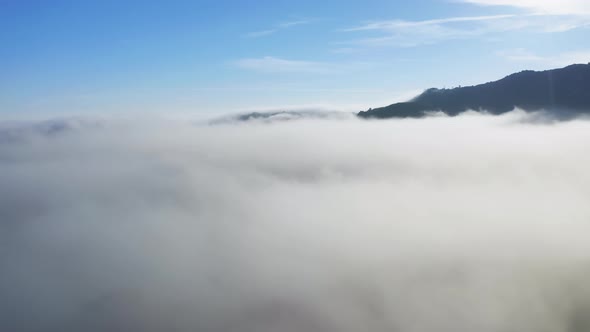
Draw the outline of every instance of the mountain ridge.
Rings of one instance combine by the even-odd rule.
[[[411,117],[416,118],[425,116],[430,112],[442,112],[448,115],[453,116],[469,110],[480,111],[484,110],[493,114],[502,114],[517,108],[527,111],[542,110],[548,111],[557,116],[568,116],[580,114],[590,114],[590,63],[586,64],[574,64],[561,68],[542,71],[525,70],[520,72],[511,74],[499,80],[472,86],[460,87],[449,89],[430,88],[409,101],[392,104],[388,106],[361,111],[356,115],[362,118],[400,118]]]

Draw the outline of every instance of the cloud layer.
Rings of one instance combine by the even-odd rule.
[[[582,120],[553,124],[531,124],[530,116],[514,113],[498,117],[468,114],[453,118],[437,117],[419,120],[367,121],[352,119],[329,119],[202,126],[182,121],[104,121],[94,126],[66,126],[50,135],[32,129],[12,131],[9,139],[0,144],[0,331],[345,331],[586,331],[590,325],[587,313],[590,308],[589,261],[590,179],[590,122]]]

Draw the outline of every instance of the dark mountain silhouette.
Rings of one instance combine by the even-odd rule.
[[[429,111],[440,111],[453,116],[468,110],[484,110],[493,114],[500,114],[511,111],[516,107],[529,111],[544,110],[558,117],[566,117],[581,114],[590,114],[590,63],[570,65],[564,68],[544,71],[524,71],[510,75],[500,80],[479,85],[449,89],[443,89],[431,88],[409,101],[359,112],[358,116],[364,118],[422,117]]]

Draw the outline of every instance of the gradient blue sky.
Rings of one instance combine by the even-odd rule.
[[[524,69],[546,69],[590,61],[590,1],[586,0],[427,0],[405,1],[383,0],[349,1],[337,0],[309,1],[176,1],[98,0],[94,1],[0,0],[0,111],[4,114],[41,113],[113,113],[125,111],[219,113],[238,111],[289,108],[318,108],[356,110],[385,105],[411,96],[428,87],[450,87],[490,81]]]

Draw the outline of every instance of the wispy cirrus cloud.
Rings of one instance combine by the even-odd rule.
[[[364,46],[384,46],[413,47],[428,44],[434,44],[442,41],[474,37],[484,33],[485,22],[494,21],[511,18],[515,15],[494,15],[492,16],[453,17],[425,20],[413,21],[397,19],[392,20],[368,22],[366,24],[342,30],[345,32],[356,33],[375,33],[375,35],[362,37],[348,42],[350,44],[354,44]]]
[[[308,24],[311,22],[308,20],[296,20],[294,21],[290,21],[281,23],[277,26],[280,28],[287,28],[299,25],[303,25]]]
[[[505,0],[459,0],[460,2],[469,3],[477,5],[490,6],[504,6],[521,8],[538,14],[557,15],[563,15],[570,14],[575,15],[590,14],[590,1],[586,0]]]
[[[590,50],[583,50],[564,52],[552,55],[540,55],[524,48],[518,48],[516,49],[498,51],[496,54],[506,60],[516,62],[522,62],[531,65],[536,65],[560,67],[563,66],[576,63],[586,63],[590,61]]]
[[[246,34],[246,37],[254,38],[261,37],[273,34],[274,33],[278,30],[276,29],[267,29],[269,30],[264,30],[252,32]]]
[[[308,20],[295,20],[293,21],[288,21],[280,23],[269,29],[262,30],[258,31],[249,32],[244,36],[251,38],[256,38],[271,35],[281,30],[290,28],[295,26],[308,24],[312,22]]]
[[[346,29],[343,31],[359,31],[368,30],[391,29],[410,27],[430,26],[456,22],[469,22],[486,21],[512,17],[516,16],[507,14],[505,15],[477,16],[469,17],[451,17],[447,18],[416,21],[393,20],[389,21],[381,21],[370,23],[357,27]]]
[[[293,60],[284,59],[270,56],[265,56],[258,58],[247,58],[238,60],[234,62],[234,65],[242,69],[257,71],[267,73],[325,73],[329,72],[333,69],[334,65],[327,63],[311,61]]]
[[[255,58],[246,58],[235,61],[232,64],[242,69],[266,73],[290,73],[313,74],[335,74],[344,72],[349,73],[352,71],[366,69],[373,65],[362,62],[350,62],[344,63],[328,62],[286,59],[270,56]]]
[[[343,44],[366,46],[380,46],[413,47],[439,43],[445,41],[478,37],[515,31],[529,31],[541,33],[548,33],[563,32],[590,26],[590,15],[578,14],[559,15],[530,12],[531,13],[478,16],[464,16],[412,21],[399,19],[369,22],[355,27],[344,29],[343,32],[354,33],[374,33],[370,36],[365,36],[345,42]]]

